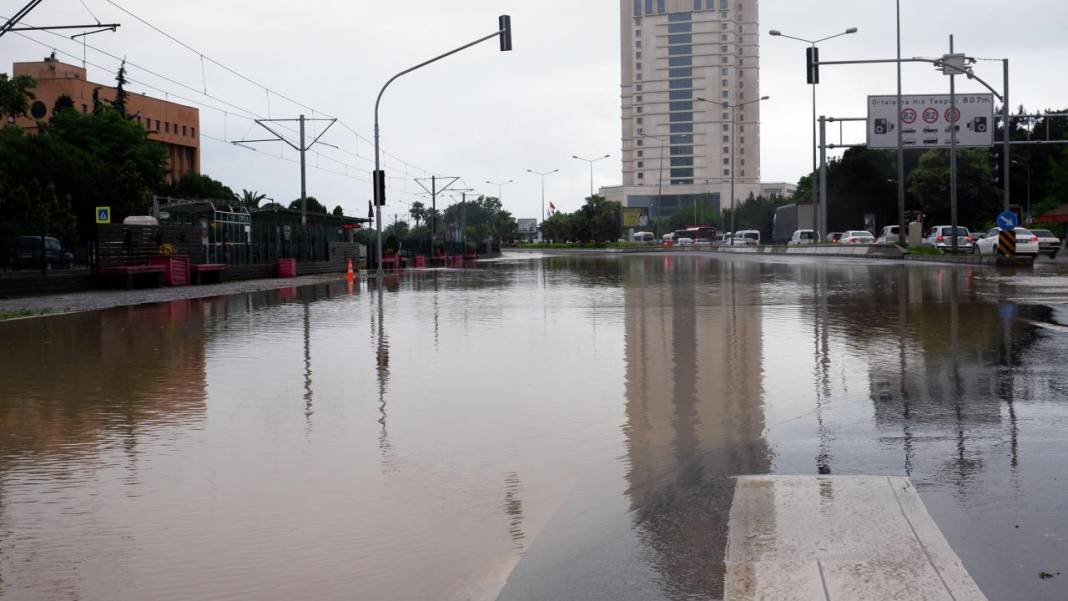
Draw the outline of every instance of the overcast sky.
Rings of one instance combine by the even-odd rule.
[[[619,0],[440,0],[368,1],[186,0],[179,4],[158,1],[116,0],[119,4],[206,55],[280,94],[344,121],[364,139],[339,126],[323,138],[342,150],[320,147],[324,157],[310,156],[310,165],[367,179],[374,98],[382,84],[394,73],[496,29],[498,13],[513,15],[515,52],[502,54],[492,41],[400,79],[386,94],[382,107],[383,147],[410,165],[386,159],[393,174],[461,176],[470,187],[496,196],[497,189],[484,181],[516,180],[504,188],[504,204],[518,217],[536,217],[539,210],[540,179],[525,170],[561,170],[547,180],[547,195],[562,211],[578,208],[589,189],[588,167],[570,156],[613,155],[596,166],[596,186],[620,182],[619,67]],[[222,141],[264,137],[245,116],[268,114],[268,93],[206,61],[136,21],[105,0],[83,0],[102,22],[122,22],[120,32],[92,35],[88,43],[179,82],[173,84],[130,66],[129,78],[181,96],[201,106],[201,133],[216,139],[202,139],[202,170],[235,189],[254,189],[286,202],[299,196],[299,171],[292,152],[268,143],[255,153]],[[894,6],[891,0],[761,0],[761,92],[772,97],[763,110],[762,180],[794,182],[810,168],[810,94],[804,82],[803,44],[766,35],[771,28],[803,38],[822,37],[855,26],[861,32],[826,43],[822,59],[891,58],[894,54]],[[992,0],[903,0],[904,56],[936,56],[948,50],[948,34],[955,33],[958,50],[977,56],[1012,59],[1012,104],[1036,108],[1068,107],[1068,81],[1055,66],[1065,63],[1068,3],[1054,0],[1024,0],[1013,4]],[[894,68],[890,66],[825,68],[819,90],[819,113],[837,116],[863,116],[865,95],[894,93]],[[365,214],[370,184],[311,167],[307,190],[330,206],[341,204],[349,214]],[[80,23],[92,20],[79,0],[47,0],[24,21],[31,25]],[[40,60],[49,49],[10,33],[0,41],[0,70],[9,71],[11,62]],[[949,83],[929,66],[909,65],[905,71],[905,93],[946,93]],[[118,61],[88,49],[89,73],[93,81],[112,84]],[[418,186],[396,179],[385,215],[406,211]],[[78,57],[67,62],[81,62],[81,44],[41,32],[31,37]],[[277,118],[311,112],[270,94],[270,116]],[[980,63],[976,72],[1001,88],[1001,63]],[[25,3],[21,0],[0,0],[0,15],[9,16]],[[862,141],[863,129],[845,132],[846,141]],[[134,83],[133,90],[163,97],[163,93]],[[979,91],[978,83],[962,82],[961,91]]]

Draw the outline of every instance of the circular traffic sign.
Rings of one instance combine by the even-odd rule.
[[[911,124],[915,122],[917,118],[917,111],[911,108],[907,108],[902,111],[901,115],[902,121],[906,124]]]
[[[961,116],[961,113],[959,109],[951,108],[946,110],[945,115],[946,120],[950,123],[955,123],[959,121]]]
[[[926,123],[931,124],[935,123],[939,120],[940,114],[938,110],[934,108],[926,108],[923,113],[923,118]]]

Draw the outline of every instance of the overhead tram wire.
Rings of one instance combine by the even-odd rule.
[[[156,32],[182,47],[202,60],[210,63],[253,85],[262,89],[268,94],[268,103],[271,94],[294,105],[330,118],[337,118],[335,115],[314,108],[266,86],[252,78],[218,61],[193,47],[134,13],[114,0],[103,0],[122,12]],[[383,150],[383,154],[390,157],[408,167],[414,168],[424,174],[430,174],[427,170],[406,161],[395,155]],[[372,144],[371,140],[363,136],[342,120],[338,118],[338,124],[369,144]]]
[[[95,51],[116,61],[126,60],[127,66],[145,73],[220,103],[239,112],[233,112],[200,100],[193,99],[133,77],[128,77],[127,81],[131,83],[199,107],[215,111],[223,115],[225,121],[231,116],[250,122],[250,129],[254,124],[254,119],[263,117],[254,111],[235,104],[215,95],[208,94],[192,86],[117,56],[97,47],[88,45]],[[45,43],[22,32],[12,32],[27,40],[53,51],[79,61],[80,57]],[[345,162],[326,154],[316,152],[317,157],[331,161],[357,172],[370,174],[370,170]],[[370,159],[347,151],[339,146],[335,148],[341,152],[370,163]],[[113,68],[90,62],[85,63],[103,71],[111,71]],[[389,155],[403,165],[423,171],[422,169],[391,155]],[[406,181],[408,177],[401,175],[389,175],[388,179],[398,181]],[[69,41],[67,37],[46,30],[47,33],[65,41]],[[389,166],[392,171],[399,173],[402,168],[395,166]],[[369,183],[369,180],[353,177],[352,179]],[[284,127],[292,133],[296,133],[292,128]],[[344,174],[330,171],[340,175]]]
[[[185,97],[128,76],[127,81],[131,83],[185,102],[204,108],[216,111],[222,114],[239,118],[254,123],[254,119],[230,112],[213,105]],[[351,164],[345,163],[327,155],[322,155],[323,157],[343,165],[356,172],[368,174],[368,180],[356,176],[338,172],[329,169],[312,166],[318,170],[331,173],[369,184],[370,171]],[[75,59],[80,58],[70,53],[48,45],[41,41],[26,35],[21,32],[11,32],[32,42],[54,51],[59,54]],[[221,139],[207,134],[201,130],[200,135],[206,138],[216,141],[222,141]],[[88,64],[98,69],[105,70],[109,68],[89,61]],[[247,150],[252,150],[268,156],[273,156],[248,147],[241,147]],[[275,157],[291,162],[296,162],[295,160],[282,157]],[[245,112],[250,112],[245,109],[233,105],[234,107]],[[217,99],[229,106],[229,102]],[[234,146],[231,142],[225,141],[229,145]]]

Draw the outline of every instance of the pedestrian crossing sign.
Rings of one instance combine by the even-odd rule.
[[[110,207],[96,207],[96,224],[111,224],[111,216]]]

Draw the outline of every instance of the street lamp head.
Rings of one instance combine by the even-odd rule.
[[[760,98],[761,101],[765,101],[770,99],[770,96],[764,96]]]
[[[572,158],[574,159],[578,159],[580,158],[576,155],[573,155]]]
[[[602,157],[603,158],[609,158],[612,156],[609,154],[607,154]]]
[[[858,28],[854,27],[848,29],[844,32],[847,34],[854,34],[858,32]]]
[[[771,30],[770,32],[769,30],[769,35],[774,36],[781,36],[782,34],[782,32],[778,30]]]
[[[696,100],[702,102],[711,102],[711,101],[705,98],[701,97],[697,97]]]

